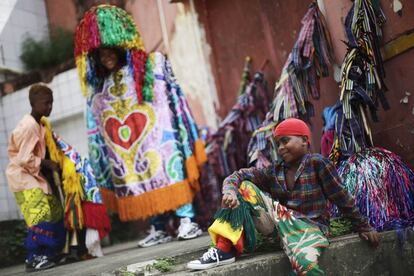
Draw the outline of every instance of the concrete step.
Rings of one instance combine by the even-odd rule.
[[[381,239],[380,245],[374,249],[366,242],[361,240],[358,235],[350,235],[332,239],[330,247],[324,251],[320,259],[320,265],[327,275],[370,275],[374,276],[391,275],[414,275],[414,233],[410,230],[405,230],[404,244],[401,244],[397,234],[395,231],[380,233]],[[200,249],[191,253],[178,255],[176,257],[177,264],[173,268],[167,275],[276,275],[289,275],[291,268],[289,261],[284,252],[280,250],[275,252],[260,252],[240,257],[235,263],[228,265],[202,271],[189,271],[186,267],[186,263],[192,259],[200,257],[204,251]],[[158,275],[163,273],[152,270],[138,272],[134,275]],[[119,271],[125,271],[125,266],[123,269],[114,271],[114,275],[121,275]]]
[[[52,269],[30,274],[33,276],[42,275],[100,275],[104,276],[113,275],[131,276],[136,275],[159,275],[163,273],[153,269],[139,272],[135,271],[128,272],[126,268],[131,267],[160,258],[171,257],[175,258],[176,263],[169,272],[164,274],[173,275],[289,275],[291,266],[287,258],[283,252],[277,245],[269,246],[254,254],[244,255],[232,264],[203,271],[190,271],[185,267],[188,261],[199,258],[210,245],[210,238],[206,235],[190,241],[174,241],[169,243],[148,248],[137,248],[136,241],[108,248],[104,248],[105,256],[101,258],[59,266]],[[401,246],[397,233],[393,231],[381,233],[381,241],[379,247],[373,250],[367,242],[363,241],[356,235],[343,236],[332,240],[330,247],[323,252],[320,263],[322,269],[324,269],[327,275],[371,275],[375,276],[390,275],[414,275],[414,233],[410,230],[405,230],[405,242]],[[0,275],[25,275],[23,264],[18,266],[0,270]]]

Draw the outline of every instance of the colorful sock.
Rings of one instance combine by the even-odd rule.
[[[233,250],[233,245],[231,241],[230,240],[219,235],[218,234],[216,248],[217,248],[226,253],[228,253]]]

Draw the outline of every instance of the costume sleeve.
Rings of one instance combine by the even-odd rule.
[[[223,183],[223,188],[222,193],[224,194],[228,193],[232,194],[236,194],[239,186],[243,181],[247,180],[253,182],[257,186],[262,189],[261,184],[269,181],[274,175],[272,167],[262,168],[260,169],[253,167],[249,168],[246,168],[236,171],[225,179]]]
[[[40,157],[35,156],[34,151],[36,146],[39,142],[38,135],[29,129],[25,128],[26,129],[20,129],[15,132],[13,136],[14,141],[18,148],[18,153],[15,158],[16,163],[21,167],[25,169],[28,173],[33,174],[38,174],[40,170],[41,161]]]
[[[348,218],[351,220],[354,230],[360,232],[367,232],[373,230],[364,216],[362,216],[358,209],[355,205],[355,201],[346,190],[342,187],[340,178],[334,166],[331,161],[325,158],[320,158],[318,162],[318,174],[325,196],[339,208],[344,217]]]

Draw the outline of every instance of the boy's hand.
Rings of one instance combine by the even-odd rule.
[[[375,247],[377,247],[379,243],[379,235],[374,229],[373,231],[367,232],[362,232],[359,234],[362,240],[363,239],[368,241]]]
[[[49,169],[53,171],[58,171],[60,170],[59,165],[55,162],[51,160],[45,159],[44,158],[41,162],[41,166]]]
[[[232,194],[224,194],[222,200],[222,207],[225,208],[229,208],[233,209],[239,207],[240,203],[236,195]]]

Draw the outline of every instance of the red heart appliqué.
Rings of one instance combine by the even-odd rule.
[[[114,143],[127,150],[139,139],[143,132],[147,124],[147,118],[145,114],[138,112],[134,112],[127,116],[123,122],[114,117],[110,117],[105,124],[105,130],[108,135],[112,141]]]

